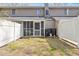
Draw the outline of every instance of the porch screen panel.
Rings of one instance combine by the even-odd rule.
[[[31,21],[26,21],[28,22],[24,22],[24,36],[29,36],[33,35],[33,22]]]
[[[41,35],[45,36],[44,35],[44,21],[41,21]]]

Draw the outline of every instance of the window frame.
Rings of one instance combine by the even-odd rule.
[[[12,15],[16,15],[15,14],[16,9],[12,9]]]
[[[40,16],[41,12],[42,11],[38,8],[37,10],[36,8],[36,15],[39,16]]]
[[[45,10],[45,15],[49,15],[49,10]]]

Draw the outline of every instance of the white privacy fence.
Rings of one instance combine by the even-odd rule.
[[[10,42],[11,41],[15,40],[19,38],[20,38],[21,34],[21,24],[16,22],[7,21],[7,20],[0,19],[0,46],[2,46]]]
[[[59,19],[61,20],[57,20],[57,34],[59,37],[69,41],[79,46],[79,19],[77,18],[68,18],[70,19],[63,18]]]

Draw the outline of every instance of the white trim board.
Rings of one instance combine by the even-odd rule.
[[[79,43],[76,42],[68,39],[67,38],[59,37],[61,41],[62,40],[68,41],[68,42],[73,44],[77,46],[78,49],[79,47]]]

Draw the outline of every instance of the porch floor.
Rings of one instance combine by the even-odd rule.
[[[6,55],[11,56],[9,55],[16,56],[30,56],[28,55],[33,56],[35,55],[36,57],[36,55],[41,56],[66,56],[64,55],[73,56],[71,55],[76,56],[78,56],[79,54],[79,49],[75,48],[74,48],[59,40],[57,39],[59,38],[24,38],[20,39],[16,41],[10,43],[0,48],[0,55],[4,55],[8,56]]]

